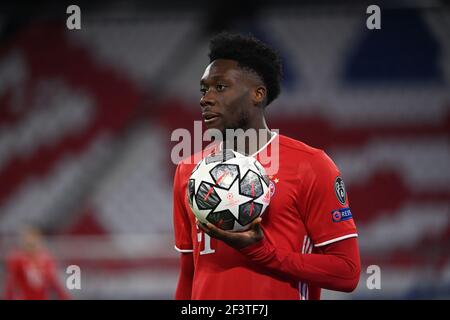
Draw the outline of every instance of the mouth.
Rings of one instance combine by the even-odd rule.
[[[201,114],[204,120],[205,124],[210,124],[214,122],[220,118],[220,115],[215,113],[206,112]]]

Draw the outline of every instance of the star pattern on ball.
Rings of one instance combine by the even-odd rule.
[[[195,173],[196,176],[200,176],[202,177],[202,181],[205,182],[212,184],[210,185],[215,185],[215,183],[212,177],[209,172],[218,164],[216,163],[210,163],[212,164],[200,166]],[[196,195],[200,186],[200,182],[195,185],[195,193]]]
[[[221,200],[218,205],[213,212],[219,212],[224,210],[228,210],[239,220],[239,211],[238,213],[239,206],[233,203],[244,203],[254,199],[253,198],[243,195],[239,193],[239,179],[236,179],[231,186],[229,190],[224,189],[220,188],[215,188],[215,190]],[[226,198],[230,195],[234,197],[231,199]]]
[[[197,202],[194,196],[194,198],[192,202],[193,210],[198,212],[202,214],[199,216],[202,216],[206,217],[211,210],[209,209],[200,209],[197,204]],[[198,219],[202,222],[205,223],[209,222],[200,218],[196,218]]]
[[[261,212],[264,212],[269,205],[265,200],[264,202],[264,197],[267,197],[267,195],[270,199],[270,192],[269,188],[264,185],[263,188],[264,191],[262,195],[256,199],[255,198],[255,202],[260,203],[262,205],[262,209]]]
[[[269,205],[271,196],[271,190],[270,185],[276,184],[273,182],[269,183],[264,167],[260,164],[252,157],[245,156],[233,151],[229,151],[233,153],[234,157],[228,158],[223,162],[220,157],[208,160],[208,158],[203,159],[191,174],[187,187],[188,194],[193,196],[193,201],[189,201],[190,208],[198,220],[204,222],[219,223],[219,227],[223,221],[223,228],[226,230],[238,231],[247,229],[251,222],[258,215],[262,215]],[[252,175],[248,175],[251,170]]]

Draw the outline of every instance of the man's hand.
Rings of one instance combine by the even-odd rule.
[[[206,233],[210,236],[214,238],[218,239],[224,242],[230,246],[238,250],[253,244],[263,239],[264,238],[264,234],[261,228],[260,224],[262,220],[259,216],[252,222],[250,227],[248,230],[239,232],[232,232],[223,230],[217,227],[210,223],[204,224],[197,220],[197,225]]]

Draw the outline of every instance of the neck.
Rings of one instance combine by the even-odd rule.
[[[245,155],[253,155],[265,145],[270,140],[272,136],[270,131],[266,123],[264,115],[259,116],[261,117],[255,117],[254,123],[249,123],[249,125],[245,128],[235,130],[232,135],[227,135],[223,146],[224,149],[229,148],[234,150]]]

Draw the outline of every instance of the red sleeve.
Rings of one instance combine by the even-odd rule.
[[[330,243],[348,238],[357,236],[357,230],[349,206],[348,198],[342,178],[338,169],[332,160],[327,156],[325,152],[321,151],[314,155],[311,160],[309,166],[304,166],[300,168],[299,175],[299,182],[298,209],[303,219],[308,234],[316,248]]]
[[[192,285],[194,272],[193,253],[185,253],[181,255],[180,262],[180,273],[176,290],[175,295],[175,300],[190,300],[192,292]]]
[[[57,270],[56,265],[54,261],[51,257],[48,257],[47,266],[48,278],[50,287],[54,290],[59,300],[66,300],[70,299],[70,297],[63,286],[61,285],[57,275]]]
[[[187,191],[187,178],[185,179],[182,178],[182,164],[180,163],[177,167],[175,174],[174,180],[173,191],[173,220],[174,224],[175,246],[176,249],[181,252],[193,252],[193,243],[191,233],[191,221],[189,217],[189,213],[186,209],[185,203]]]
[[[180,259],[180,270],[178,282],[175,294],[175,299],[180,300],[187,300],[191,299],[193,277],[194,273],[193,250],[193,244],[191,234],[191,222],[185,204],[187,188],[187,179],[182,179],[182,164],[179,164],[175,173],[173,191],[173,214],[175,238],[175,249],[180,252],[182,252]]]
[[[305,254],[277,249],[265,239],[257,243],[239,250],[252,261],[275,273],[316,286],[327,289],[339,291],[350,292],[354,290],[359,282],[360,270],[360,259],[357,238],[351,238],[326,245],[321,248],[322,254]]]
[[[16,274],[17,264],[13,258],[9,257],[7,258],[6,267],[6,272],[5,293],[5,300],[11,300],[15,298],[16,276]]]

